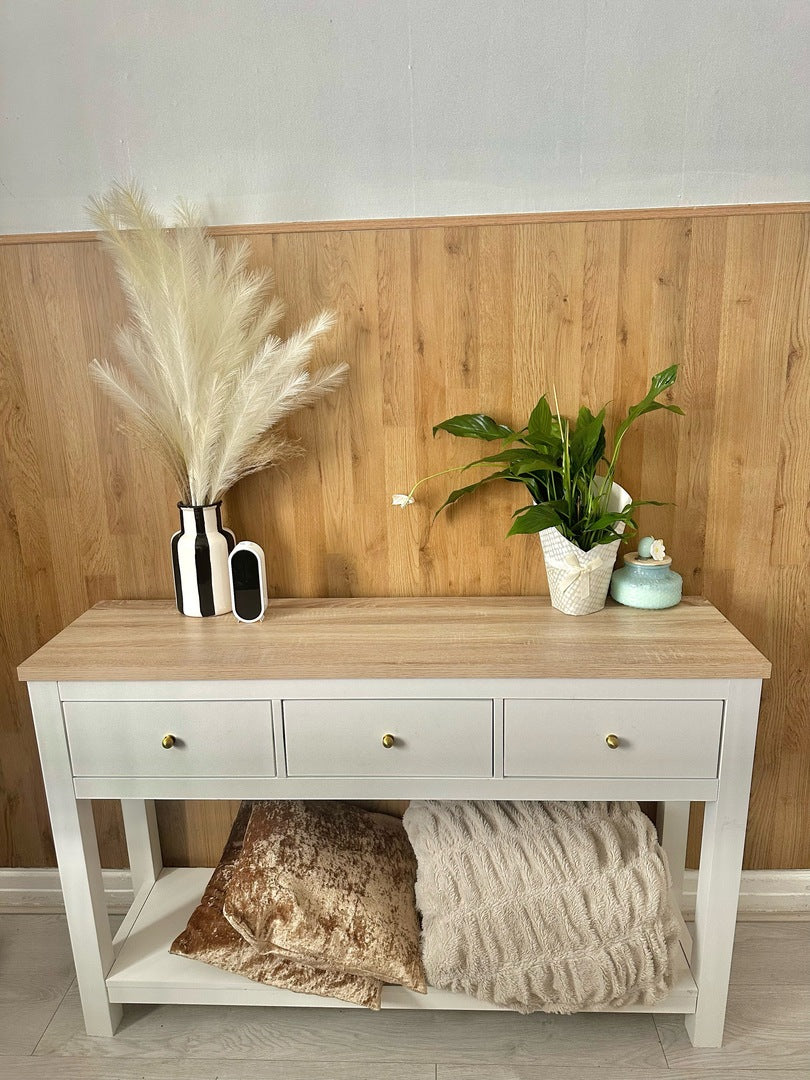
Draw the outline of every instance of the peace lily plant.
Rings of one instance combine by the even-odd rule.
[[[603,608],[617,548],[626,530],[637,530],[635,515],[640,505],[662,505],[633,499],[614,481],[622,442],[631,425],[646,413],[664,410],[683,415],[679,406],[657,400],[676,383],[678,365],[673,365],[655,375],[644,398],[631,407],[613,435],[612,451],[608,457],[605,427],[606,406],[595,415],[582,405],[575,422],[561,416],[556,398],[553,410],[545,394],[540,397],[525,426],[516,430],[484,414],[462,414],[443,421],[433,428],[434,436],[440,429],[455,436],[502,444],[500,452],[421,478],[407,494],[393,495],[392,504],[404,508],[414,503],[414,494],[421,485],[438,476],[482,466],[499,466],[495,471],[473,483],[452,491],[435,514],[496,479],[525,486],[532,501],[516,510],[507,535],[539,533],[544,552],[553,605],[571,614],[585,614]]]

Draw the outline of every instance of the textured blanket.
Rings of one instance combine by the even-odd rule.
[[[671,986],[674,955],[678,947],[678,923],[669,899],[669,873],[652,824],[634,802],[412,802],[402,819],[419,863],[415,897],[423,921],[423,958],[429,985],[465,993],[522,1012],[543,1011],[559,1013],[603,1009],[633,1003],[652,1004],[665,996]]]

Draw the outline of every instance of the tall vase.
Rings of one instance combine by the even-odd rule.
[[[181,529],[172,538],[171,545],[177,610],[184,615],[199,617],[219,615],[229,612],[232,608],[229,582],[228,555],[235,545],[235,535],[221,524],[221,502],[207,506],[188,506],[178,502]]]
[[[555,526],[541,531],[539,536],[545,560],[551,603],[554,608],[568,615],[582,615],[594,613],[604,608],[612,573],[621,539],[584,551],[561,534]],[[626,491],[614,482],[605,508],[613,513],[623,510],[632,500]],[[624,523],[615,526],[618,533],[624,532]]]

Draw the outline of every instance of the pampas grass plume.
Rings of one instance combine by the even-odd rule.
[[[107,194],[92,199],[88,210],[114,263],[130,310],[130,322],[117,331],[118,363],[95,359],[91,365],[92,375],[122,409],[126,429],[159,458],[177,481],[184,504],[213,504],[242,477],[292,456],[298,447],[276,429],[279,421],[296,409],[312,404],[344,382],[348,368],[343,362],[310,372],[308,366],[317,340],[334,325],[334,317],[325,311],[284,340],[273,333],[285,311],[279,298],[266,298],[271,279],[269,272],[248,269],[249,246],[243,240],[222,248],[206,233],[197,211],[186,203],[177,203],[174,227],[168,227],[136,185],[114,184]]]

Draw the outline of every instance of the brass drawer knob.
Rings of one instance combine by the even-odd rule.
[[[161,741],[162,748],[168,749],[172,748],[176,744],[176,739],[174,735],[170,734],[165,734]]]
[[[619,747],[620,741],[618,737],[614,734],[607,734],[605,741],[607,745],[610,749],[615,749]]]
[[[385,733],[382,738],[382,744],[384,748],[388,749],[393,747],[395,743],[395,736],[389,733]]]

